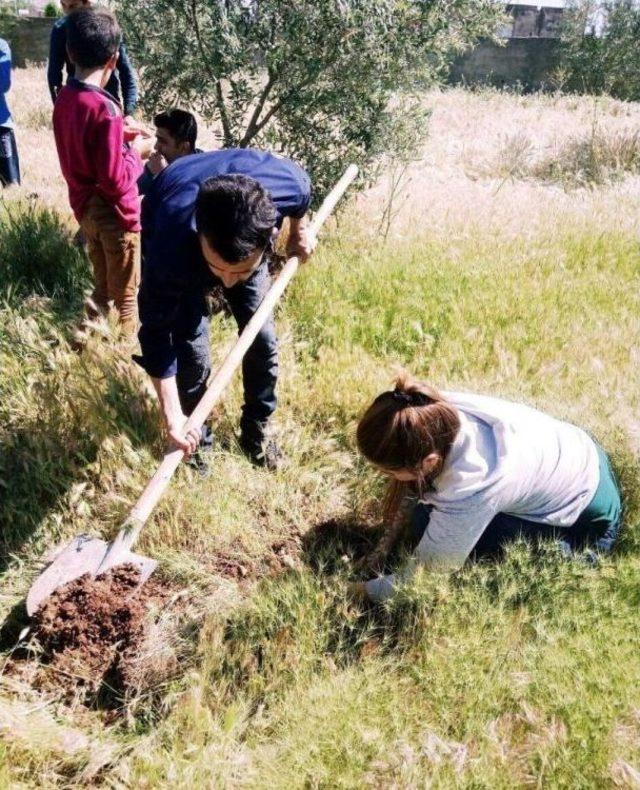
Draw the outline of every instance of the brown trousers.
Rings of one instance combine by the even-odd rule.
[[[90,200],[80,223],[81,229],[86,238],[88,255],[93,266],[94,282],[93,300],[101,313],[105,316],[109,310],[109,303],[113,302],[119,314],[120,321],[126,334],[132,334],[136,331],[138,322],[137,299],[137,291],[140,280],[140,232],[127,232],[121,228],[115,210],[103,199],[95,194]]]

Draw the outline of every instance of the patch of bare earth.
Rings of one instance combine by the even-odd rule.
[[[28,675],[32,685],[43,690],[81,697],[88,702],[95,702],[99,697],[118,698],[130,691],[139,692],[144,679],[153,674],[156,682],[177,672],[179,663],[175,645],[163,644],[163,637],[157,627],[169,607],[174,607],[177,618],[185,606],[184,598],[159,578],[152,578],[140,586],[138,569],[130,565],[122,565],[96,578],[86,575],[63,586],[54,592],[33,617],[30,644],[33,649],[27,655],[29,662],[14,660],[16,671],[23,676]],[[31,672],[26,671],[25,663],[31,664]],[[140,655],[146,655],[147,660],[141,663]],[[150,651],[150,640],[156,642]]]

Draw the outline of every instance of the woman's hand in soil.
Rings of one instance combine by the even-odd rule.
[[[363,582],[356,582],[347,584],[347,590],[351,599],[357,602],[365,602],[370,600],[370,598],[366,588],[366,584]]]
[[[378,548],[361,558],[355,565],[355,569],[360,572],[367,572],[372,574],[376,574],[382,571],[387,558],[387,552],[383,549]]]

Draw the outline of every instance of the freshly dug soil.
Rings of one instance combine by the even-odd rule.
[[[122,565],[96,578],[86,575],[58,589],[35,614],[33,620],[33,633],[42,651],[41,660],[66,678],[76,687],[85,687],[87,691],[96,693],[104,683],[114,692],[124,692],[128,685],[128,666],[153,623],[152,609],[158,611],[170,596],[170,591],[154,578],[140,586],[138,569],[131,565]]]

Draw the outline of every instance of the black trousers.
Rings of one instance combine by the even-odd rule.
[[[20,184],[20,170],[18,153],[15,135],[12,128],[0,126],[0,182],[4,187],[13,184]]]
[[[251,438],[260,438],[267,422],[277,406],[276,387],[278,372],[278,347],[274,321],[272,315],[262,328],[244,358],[242,367],[244,391],[244,403],[241,421],[242,433]],[[211,371],[209,339],[209,317],[203,293],[201,309],[194,311],[192,305],[185,305],[184,314],[178,321],[174,337],[177,353],[177,386],[183,411],[187,416],[191,414],[206,389],[206,383]],[[240,332],[244,329],[263,299],[271,284],[267,263],[263,262],[247,281],[223,290]]]

